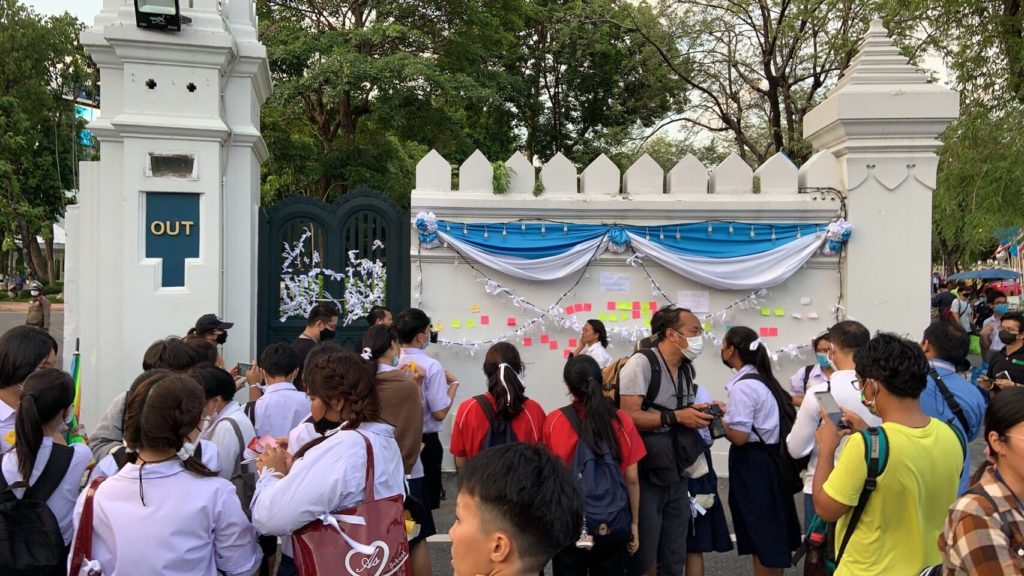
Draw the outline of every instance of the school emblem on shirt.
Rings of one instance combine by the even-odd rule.
[[[14,446],[16,438],[15,430],[10,430],[7,434],[3,436],[3,441],[9,446]]]
[[[599,525],[598,530],[598,535],[601,536],[605,536],[609,533],[609,528],[607,524],[603,523]]]

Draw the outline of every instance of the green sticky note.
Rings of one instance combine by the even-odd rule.
[[[474,320],[470,319],[466,321],[466,328],[475,328],[476,324]]]
[[[785,312],[783,308],[776,308],[775,311],[775,316],[785,316]]]
[[[644,326],[646,327],[650,327],[650,323],[651,323],[650,319],[648,319],[644,321]]]
[[[712,327],[712,326],[710,322],[706,322],[708,323],[704,323],[703,326],[704,331],[710,331]]]
[[[607,322],[613,323],[617,323],[618,319],[617,315],[613,313],[614,314],[608,314],[606,318]]]
[[[766,307],[762,307],[760,311],[762,316],[771,316],[771,309]]]
[[[620,312],[619,315],[619,320],[625,321],[625,320],[629,319],[630,315],[630,312]]]
[[[598,319],[603,322],[607,320],[607,314],[603,312],[598,314]]]
[[[453,320],[451,324],[452,329],[457,329],[461,328],[461,321],[459,320]]]
[[[628,301],[618,301],[616,307],[617,310],[621,310],[632,311],[632,304]]]

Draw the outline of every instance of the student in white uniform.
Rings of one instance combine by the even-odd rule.
[[[94,497],[93,545],[91,558],[99,563],[105,576],[156,574],[164,576],[214,576],[221,572],[228,576],[249,576],[256,570],[262,557],[254,529],[243,512],[233,486],[204,467],[193,455],[199,433],[199,426],[206,400],[202,388],[187,374],[158,374],[143,382],[129,400],[125,409],[124,437],[129,447],[137,452],[136,463],[130,463],[99,485]],[[76,530],[79,523],[86,493],[80,496],[75,511]]]
[[[49,368],[35,372],[25,380],[21,397],[21,404],[16,418],[17,444],[15,449],[4,455],[2,460],[3,492],[11,485],[17,499],[25,496],[24,478],[28,478],[29,491],[34,489],[48,465],[59,471],[63,478],[45,501],[58,522],[65,546],[70,543],[73,532],[72,514],[82,478],[93,456],[85,444],[66,445],[62,434],[73,411],[74,385],[69,375],[57,369]]]
[[[261,397],[247,407],[250,411],[250,417],[254,425],[256,437],[267,435],[277,438],[285,437],[301,422],[310,415],[310,400],[306,393],[296,389],[293,382],[299,371],[298,356],[287,341],[269,345],[261,354],[258,364],[251,369],[259,371],[266,385]]]
[[[377,499],[404,493],[403,462],[392,426],[381,421],[375,379],[376,365],[347,350],[331,350],[308,359],[304,367],[303,382],[312,400],[312,416],[315,421],[344,422],[321,438],[307,444],[292,457],[282,448],[267,448],[257,462],[259,474],[252,510],[253,521],[260,533],[285,537],[323,514],[350,507],[363,501],[366,487],[365,477],[367,454],[363,438],[368,439],[372,447],[374,462],[374,489]],[[294,574],[287,571],[284,557],[279,574]]]
[[[607,331],[604,323],[596,319],[588,319],[582,329],[579,341],[573,354],[576,355],[587,355],[595,359],[602,370],[614,361],[607,351],[608,342]]]
[[[210,363],[203,363],[188,372],[203,388],[206,396],[206,406],[204,411],[208,420],[199,437],[216,445],[221,462],[218,474],[221,478],[231,481],[239,492],[243,508],[247,509],[250,502],[245,498],[251,498],[254,481],[254,469],[242,464],[246,448],[256,435],[253,426],[238,403],[234,399],[235,383],[230,373]]]
[[[90,484],[93,479],[100,477],[109,477],[115,474],[129,462],[135,462],[136,453],[123,442],[115,446],[111,449],[96,463],[91,472],[86,485]],[[206,467],[212,471],[219,471],[221,467],[217,446],[208,440],[200,439],[196,449],[195,457]],[[137,377],[125,394],[125,398],[130,398],[142,383],[151,378],[158,375],[169,375],[173,371],[164,369],[151,369],[144,372]],[[123,430],[123,409],[120,414],[122,421],[117,428],[118,432]]]
[[[22,384],[29,375],[36,370],[55,366],[58,347],[57,342],[46,330],[33,326],[16,326],[0,336],[0,454],[8,452],[13,448],[15,435],[15,416],[21,394]]]

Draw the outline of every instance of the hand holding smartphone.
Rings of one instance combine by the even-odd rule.
[[[823,391],[821,392],[816,392],[815,395],[820,405],[825,411],[835,427],[838,429],[844,429],[850,426],[842,420],[843,414],[836,401],[829,391]]]

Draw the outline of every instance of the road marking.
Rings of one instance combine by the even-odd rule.
[[[442,543],[446,543],[451,544],[451,539],[448,533],[441,533],[443,534],[438,534],[428,537],[427,540],[429,542]]]

